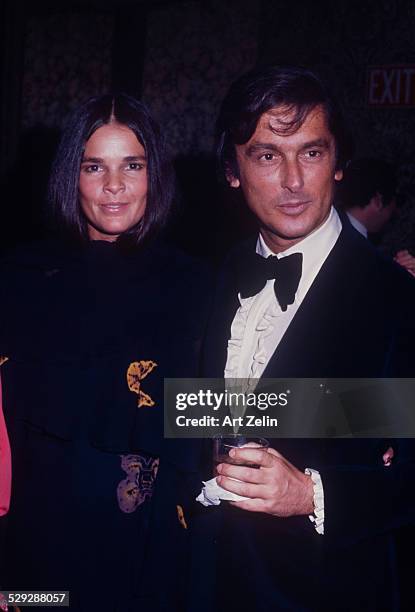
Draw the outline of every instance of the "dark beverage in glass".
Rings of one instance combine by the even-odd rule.
[[[241,465],[259,470],[260,465],[256,464],[248,463],[242,459],[231,458],[228,453],[234,448],[253,448],[266,450],[269,446],[269,442],[263,438],[253,438],[244,436],[237,434],[228,434],[226,435],[218,435],[213,438],[213,475],[217,477],[217,465],[221,463],[226,463],[234,465]]]

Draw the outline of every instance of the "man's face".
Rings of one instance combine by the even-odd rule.
[[[333,199],[334,181],[342,179],[342,170],[335,170],[336,156],[334,137],[328,129],[326,117],[322,107],[318,106],[307,115],[302,125],[294,132],[282,133],[282,122],[289,122],[293,117],[293,112],[283,107],[277,107],[262,115],[254,133],[248,142],[236,146],[236,158],[239,170],[239,176],[228,175],[228,181],[233,188],[241,187],[248,205],[259,221],[261,232],[268,246],[275,252],[281,251],[298,242],[316,230],[328,217]]]
[[[383,203],[383,197],[378,192],[371,200],[369,204],[369,213],[367,216],[367,221],[365,224],[369,233],[376,233],[381,232],[392,217],[396,210],[396,199],[394,198],[386,204]]]

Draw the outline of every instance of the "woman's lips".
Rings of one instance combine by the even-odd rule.
[[[110,203],[100,203],[100,207],[106,212],[110,214],[114,214],[125,211],[124,210],[126,206],[127,208],[128,204],[129,203],[121,202],[112,202]]]

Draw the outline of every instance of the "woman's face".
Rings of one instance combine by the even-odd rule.
[[[132,130],[125,126],[117,123],[111,123],[98,128],[87,141],[81,165],[79,181],[79,198],[82,211],[87,220],[89,239],[94,240],[114,241],[122,234],[138,223],[143,216],[146,207],[147,187],[147,163],[145,151]]]

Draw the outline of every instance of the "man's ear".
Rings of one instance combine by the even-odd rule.
[[[341,181],[343,178],[343,170],[341,169],[339,169],[335,171],[334,178],[337,181]]]
[[[230,166],[227,166],[225,172],[226,179],[230,187],[235,188],[239,188],[240,186],[240,180],[234,174]]]
[[[380,211],[383,207],[383,200],[381,194],[377,192],[371,199],[369,203],[373,210],[378,211]]]

